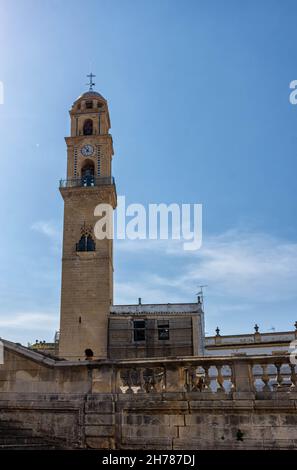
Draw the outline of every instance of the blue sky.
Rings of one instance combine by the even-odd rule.
[[[0,281],[0,336],[25,343],[37,339],[51,340],[59,324],[61,237],[63,207],[58,188],[58,180],[65,175],[66,159],[64,136],[69,134],[68,110],[76,97],[85,89],[86,75],[91,69],[96,75],[96,89],[108,99],[110,111],[115,151],[113,166],[118,194],[125,195],[128,203],[203,203],[203,247],[197,253],[186,253],[176,244],[161,242],[117,242],[115,246],[115,303],[135,303],[140,296],[145,303],[156,302],[194,301],[199,284],[207,284],[205,300],[206,330],[211,335],[218,324],[223,334],[250,332],[257,321],[262,331],[291,329],[296,319],[297,283],[296,158],[297,128],[297,107],[289,103],[289,83],[297,78],[296,43],[297,4],[294,0],[280,1],[161,0],[31,1],[2,1],[0,5],[0,80],[4,83],[5,101],[0,107],[1,182]]]

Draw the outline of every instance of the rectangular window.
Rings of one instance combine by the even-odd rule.
[[[163,322],[159,324],[158,325],[158,339],[161,340],[169,340],[169,323],[167,322]]]
[[[93,108],[93,102],[91,101],[86,101],[86,109],[90,109]]]
[[[134,322],[133,320],[133,325],[134,341],[145,341],[145,320],[135,320]]]

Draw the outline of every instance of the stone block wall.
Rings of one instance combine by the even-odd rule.
[[[274,357],[202,358],[188,358],[156,360],[75,362],[55,361],[16,345],[5,343],[5,363],[0,366],[0,422],[12,422],[21,429],[30,427],[35,435],[47,438],[55,435],[62,447],[70,448],[184,450],[189,449],[297,449],[297,399],[295,366],[291,365],[287,356]],[[272,372],[268,374],[267,365]]]

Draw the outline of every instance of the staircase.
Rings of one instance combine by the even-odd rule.
[[[0,420],[0,450],[8,449],[15,450],[38,450],[59,449],[66,448],[59,440],[41,436],[34,435],[33,429],[29,427],[25,427],[23,424],[16,421],[8,421]]]

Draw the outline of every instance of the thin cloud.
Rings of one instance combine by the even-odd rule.
[[[159,298],[168,296],[168,301],[172,302],[175,298],[187,301],[193,297],[199,283],[208,284],[209,296],[221,302],[222,311],[226,309],[226,305],[230,305],[230,310],[235,311],[237,307],[241,311],[240,305],[247,305],[286,301],[297,301],[297,243],[281,239],[262,233],[235,230],[231,230],[215,236],[205,237],[201,249],[190,253],[182,250],[181,242],[163,241],[133,241],[121,242],[120,251],[124,253],[137,252],[139,257],[142,253],[145,259],[147,253],[151,260],[143,272],[137,272],[137,284],[120,283],[119,295],[123,294],[126,300],[132,292],[134,298],[136,291],[140,292],[145,291],[150,301],[154,301],[154,293]],[[148,271],[156,260],[162,255],[168,255],[168,263],[178,263],[176,268],[173,272],[167,273]]]
[[[43,235],[44,235],[53,241],[57,242],[60,241],[61,237],[61,232],[53,221],[38,221],[34,223],[33,223],[31,227],[31,229],[36,231]]]
[[[0,317],[0,328],[10,329],[9,328],[15,329],[30,330],[35,329],[47,331],[51,329],[53,332],[57,324],[57,315],[54,313],[37,313],[25,312],[23,313],[19,313],[11,314],[10,312],[10,317]]]

